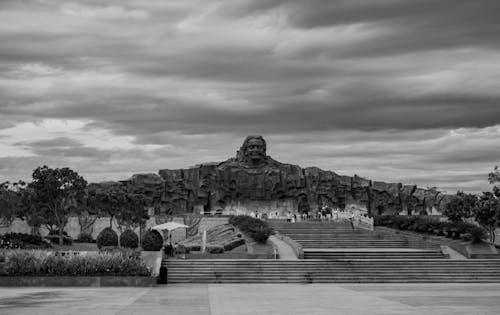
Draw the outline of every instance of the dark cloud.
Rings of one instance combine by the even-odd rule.
[[[27,173],[35,166],[46,163],[77,166],[92,178],[115,178],[120,171],[153,171],[158,168],[181,167],[206,161],[218,161],[232,156],[246,134],[263,134],[270,143],[270,153],[285,162],[361,174],[380,180],[404,179],[422,181],[451,172],[450,178],[439,177],[439,184],[451,186],[454,177],[464,187],[478,187],[479,178],[461,178],[455,169],[467,167],[483,171],[498,162],[494,148],[498,147],[500,116],[498,81],[500,73],[498,43],[500,3],[496,0],[474,1],[391,0],[295,1],[272,0],[190,1],[96,1],[64,2],[55,1],[0,1],[0,155],[5,162],[1,175]],[[26,135],[15,127],[27,122],[42,122],[48,119],[84,121],[75,134],[60,132]],[[81,136],[87,132],[101,138],[128,137],[119,148],[110,148]],[[419,170],[425,173],[421,178],[412,175]],[[451,133],[462,129],[457,137]]]
[[[412,1],[396,0],[338,0],[325,2],[321,0],[306,1],[285,1],[281,0],[273,1],[245,1],[237,1],[220,11],[241,17],[250,14],[254,16],[278,7],[292,27],[307,29],[357,25],[367,30],[371,29],[383,31],[377,36],[339,49],[316,51],[324,55],[334,55],[346,57],[361,56],[391,55],[426,50],[433,50],[473,46],[498,48],[500,42],[497,35],[500,30],[498,22],[500,9],[500,4],[497,0],[475,1],[466,1],[446,0],[437,2],[432,0],[418,0]]]

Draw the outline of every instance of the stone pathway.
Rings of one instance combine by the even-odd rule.
[[[450,247],[445,245],[441,245],[441,249],[443,253],[449,255],[449,258],[453,260],[465,260],[468,258],[464,256]]]
[[[290,245],[278,238],[274,235],[270,235],[269,240],[273,243],[274,243],[277,248],[279,255],[280,259],[287,260],[296,260],[298,259],[295,253]]]
[[[500,284],[207,284],[188,284],[183,285],[170,285],[152,288],[76,288],[72,287],[46,288],[0,288],[0,315],[19,314],[37,314],[44,315],[63,314],[86,315],[144,314],[151,315],[159,314],[180,315],[241,315],[272,314],[276,315],[295,314],[330,315],[340,314],[361,315],[396,314],[400,315],[411,314],[419,315],[426,314],[454,315],[459,314],[500,314]]]

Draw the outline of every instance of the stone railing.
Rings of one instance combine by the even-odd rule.
[[[354,214],[347,212],[336,212],[338,213],[333,213],[332,218],[334,220],[340,220],[338,221],[348,220],[352,219],[354,216]]]
[[[369,217],[367,217],[360,215],[354,215],[353,218],[353,225],[355,228],[359,228],[368,230],[373,231],[374,229],[374,219]]]
[[[304,259],[304,253],[302,245],[297,242],[291,238],[285,235],[278,233],[276,233],[275,236],[279,239],[283,241],[290,246],[293,250],[295,254],[298,259]]]

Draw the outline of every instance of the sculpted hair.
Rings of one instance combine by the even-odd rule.
[[[265,153],[267,150],[267,146],[266,142],[262,136],[258,135],[251,135],[246,137],[241,148],[242,152],[246,152],[246,148],[248,147],[250,140],[256,139],[262,141]]]

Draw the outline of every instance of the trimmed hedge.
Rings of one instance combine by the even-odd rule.
[[[91,234],[87,233],[80,233],[75,241],[75,242],[84,243],[94,243],[96,242],[93,238]]]
[[[85,255],[70,255],[62,256],[43,251],[14,251],[6,253],[6,259],[3,270],[0,275],[7,276],[151,276],[151,271],[147,265],[140,259],[119,254],[101,253],[88,253]]]
[[[136,233],[131,230],[125,230],[120,236],[120,246],[126,248],[137,248],[139,244],[139,239]]]
[[[104,229],[98,234],[96,241],[99,249],[102,247],[109,246],[118,246],[118,235],[112,228],[108,227]]]
[[[50,242],[40,236],[22,233],[7,233],[0,236],[0,248],[9,249],[36,249],[51,248]]]
[[[268,226],[267,222],[263,221],[259,219],[244,215],[237,216],[231,216],[229,219],[229,223],[239,228],[243,232],[249,235],[254,240],[259,243],[265,244],[269,236],[273,234],[273,229]]]
[[[163,238],[159,232],[155,230],[150,230],[146,232],[142,238],[142,249],[146,251],[160,251],[163,246]]]
[[[422,233],[426,233],[466,240],[479,241],[486,237],[486,231],[482,228],[473,224],[464,222],[459,222],[457,223],[449,221],[445,222],[441,222],[436,220],[418,216],[382,215],[384,216],[374,216],[374,225],[379,226],[385,226],[401,230],[407,230]]]

